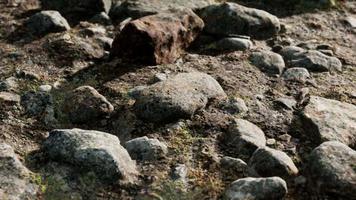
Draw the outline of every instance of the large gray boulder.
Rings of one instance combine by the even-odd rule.
[[[336,100],[328,99],[316,96],[311,96],[308,105],[304,109],[302,115],[303,123],[303,127],[307,133],[314,137],[316,141],[320,143],[326,141],[331,141],[335,140],[343,143],[350,146],[356,146],[356,106],[348,103],[341,102]]]
[[[278,177],[270,177],[268,178],[243,178],[235,181],[229,186],[225,192],[224,200],[279,200],[284,198],[287,193],[287,186],[286,182],[282,179]]]
[[[38,186],[34,184],[32,179],[31,179],[34,175],[21,163],[14,151],[12,147],[4,143],[0,143],[0,199],[9,200],[36,199],[36,194],[38,191]]]
[[[230,147],[237,153],[249,156],[253,154],[253,153],[257,148],[266,146],[266,139],[263,131],[258,127],[252,123],[246,120],[240,119],[235,119],[230,125],[227,132],[226,133],[224,139],[225,143]]]
[[[330,141],[322,144],[313,150],[309,157],[309,161],[307,169],[308,173],[308,178],[312,186],[312,191],[317,192],[321,196],[325,197],[321,199],[330,199],[324,196],[329,196],[338,199],[356,199],[356,170],[355,166],[356,162],[356,151],[341,143],[336,141]]]
[[[54,130],[49,133],[49,136],[44,143],[43,148],[48,155],[49,158],[54,161],[72,164],[76,168],[95,172],[100,179],[105,182],[112,183],[120,181],[124,183],[135,181],[137,173],[135,162],[130,157],[125,148],[121,146],[119,139],[115,136],[108,133],[90,130],[72,129],[63,129],[59,130]]]
[[[278,33],[280,29],[280,24],[279,19],[275,16],[268,13],[264,11],[252,8],[245,7],[235,3],[224,3],[220,4],[216,4],[208,6],[202,9],[197,14],[202,18],[205,23],[205,32],[210,34],[226,36],[231,35],[247,35],[259,39],[272,37]]]
[[[137,19],[145,16],[159,13],[165,11],[169,9],[174,9],[182,7],[193,9],[198,9],[206,6],[216,2],[215,0],[178,0],[180,1],[174,0],[126,0],[121,3],[114,4],[110,12],[110,17],[114,20],[119,22],[128,18]]]
[[[282,55],[284,59],[288,66],[305,68],[312,72],[338,71],[342,71],[342,64],[340,60],[338,58],[326,55],[316,50],[305,50],[298,47],[288,46],[281,50],[280,54]]]
[[[134,159],[135,159],[147,161],[156,160],[162,158],[168,153],[168,149],[166,145],[158,140],[159,139],[149,139],[148,137],[144,136],[145,137],[136,138],[129,141],[125,143],[125,147],[129,153],[133,160]]]
[[[66,98],[65,105],[65,112],[68,113],[69,119],[72,123],[76,123],[80,124],[81,123],[92,122],[92,121],[110,114],[115,109],[112,105],[107,99],[91,86],[81,86],[72,91]]]
[[[210,100],[217,99],[226,98],[226,94],[216,80],[210,76],[206,74],[198,72],[192,72],[190,73],[180,73],[167,79],[167,80],[159,82],[147,87],[142,88],[135,92],[134,98],[136,99],[135,106],[136,114],[140,117],[148,121],[154,122],[169,121],[173,121],[182,118],[190,118],[198,109],[203,109]]]
[[[42,11],[30,17],[26,23],[27,27],[32,34],[41,35],[45,34],[50,33],[60,32],[70,30],[70,27],[67,21],[58,11],[49,10],[47,11]]]
[[[298,174],[298,170],[291,158],[284,152],[267,147],[263,147],[265,148],[260,148],[255,151],[250,159],[248,164],[249,166],[249,173],[251,176],[264,177],[277,176],[286,179],[296,176]]]
[[[59,11],[62,15],[71,20],[73,20],[76,22],[83,19],[89,19],[95,15],[103,11],[104,12],[108,13],[110,9],[112,4],[112,0],[41,0],[42,9],[51,10],[55,10]]]
[[[282,56],[276,53],[269,51],[258,51],[260,52],[256,52],[252,53],[249,59],[252,64],[256,66],[262,71],[273,74],[281,74],[283,71],[285,67],[285,64]]]

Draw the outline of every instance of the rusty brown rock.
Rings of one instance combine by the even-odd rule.
[[[171,63],[181,56],[184,51],[198,35],[204,27],[204,23],[191,9],[181,9],[179,10],[172,10],[154,15],[147,16],[133,21],[129,22],[117,36],[114,40],[111,52],[111,55],[132,61],[150,65]]]

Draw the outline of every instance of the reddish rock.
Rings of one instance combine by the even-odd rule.
[[[150,65],[173,63],[192,42],[202,30],[204,26],[204,22],[190,9],[172,10],[157,14],[148,16],[129,22],[117,36],[114,40],[111,52],[111,55],[127,59],[133,62],[137,62]]]

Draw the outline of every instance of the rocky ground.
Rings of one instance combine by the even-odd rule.
[[[67,0],[0,0],[0,199],[142,199],[184,200],[193,199],[269,199],[332,199],[353,200],[356,196],[356,1],[305,1],[299,0],[283,1],[275,0],[266,2],[249,0],[228,2],[209,0],[122,0],[71,1]]]

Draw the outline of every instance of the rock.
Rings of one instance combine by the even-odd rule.
[[[41,0],[42,9],[52,10],[56,10],[58,11],[68,19],[70,19],[71,22],[76,23],[82,20],[89,19],[94,16],[94,15],[99,13],[104,12],[108,13],[111,7],[112,1],[113,0]]]
[[[0,81],[0,91],[9,91],[7,92],[13,91],[17,91],[19,87],[18,83],[18,79],[14,77],[9,77],[2,81]]]
[[[2,104],[12,105],[16,105],[20,103],[20,99],[21,97],[17,94],[10,92],[0,92],[0,104],[1,102],[0,106]]]
[[[249,167],[248,171],[251,176],[262,177],[267,177],[276,176],[281,177],[285,179],[288,179],[297,175],[298,174],[298,170],[290,157],[284,152],[267,147],[263,147],[256,150],[253,154],[248,163]]]
[[[170,9],[175,9],[183,7],[193,9],[197,9],[211,4],[215,2],[215,0],[178,0],[180,1],[174,0],[158,0],[154,1],[150,0],[125,0],[124,2],[113,5],[113,6],[110,12],[110,17],[114,20],[120,22],[128,18],[137,19],[149,15],[160,13]]]
[[[297,102],[294,98],[282,97],[275,100],[275,102],[279,105],[280,105],[285,108],[290,110],[294,110],[295,106],[296,108]]]
[[[53,98],[51,94],[47,92],[37,91],[39,92],[33,91],[29,91],[24,93],[21,97],[21,104],[24,108],[25,112],[28,116],[38,118],[47,125],[53,124],[57,121],[56,120],[54,116],[54,103]]]
[[[163,143],[156,139],[149,139],[148,137],[144,136],[145,137],[136,138],[129,141],[125,143],[125,146],[131,157],[136,160],[141,160],[148,161],[157,160],[164,157],[168,152],[168,150],[167,146]]]
[[[234,97],[232,98],[231,98],[227,101],[223,102],[222,107],[228,111],[229,113],[234,114],[243,114],[247,112],[248,112],[248,107],[246,105],[244,100],[240,98]]]
[[[25,70],[17,69],[16,72],[16,77],[22,79],[33,81],[39,81],[41,80],[41,76],[38,74],[34,72]]]
[[[245,200],[249,199],[258,200],[280,200],[284,198],[287,193],[287,186],[286,182],[282,179],[278,177],[271,177],[267,178],[245,178],[234,181],[228,188],[225,192],[224,200]]]
[[[269,51],[259,51],[261,52],[256,52],[252,53],[249,59],[253,65],[257,66],[259,68],[263,71],[273,74],[281,74],[284,68],[285,68],[285,64],[283,58],[283,57],[276,53]]]
[[[168,76],[166,73],[158,73],[156,74],[155,74],[152,81],[154,82],[152,83],[154,83],[167,80]]]
[[[181,182],[185,183],[187,182],[188,168],[185,164],[178,164],[173,168],[172,175],[173,180],[183,181]]]
[[[227,170],[233,174],[242,173],[244,173],[243,174],[247,172],[247,165],[243,160],[236,158],[225,156],[220,161],[221,168]]]
[[[350,17],[346,17],[345,20],[351,27],[352,28],[356,28],[356,18],[349,16]]]
[[[311,77],[307,69],[298,67],[294,67],[286,70],[283,74],[283,79],[289,81],[294,81],[304,83]]]
[[[276,145],[276,140],[272,138],[266,140],[266,145],[268,146],[272,146]]]
[[[142,119],[153,122],[160,122],[164,121],[167,122],[176,120],[182,118],[190,118],[198,109],[203,109],[210,100],[226,98],[226,94],[216,80],[207,74],[196,72],[192,72],[190,73],[180,73],[174,76],[169,77],[167,80],[159,82],[145,88],[135,91],[135,95],[133,95],[136,100],[135,105],[136,114]]]
[[[337,71],[341,71],[342,69],[342,64],[340,60],[338,58],[326,55],[316,50],[302,50],[301,48],[295,47],[287,47],[284,49],[282,49],[280,53],[283,57],[288,66],[294,67],[305,68],[312,72]]]
[[[302,116],[303,127],[305,131],[313,137],[313,139],[320,143],[326,141],[331,141],[335,140],[343,143],[350,146],[356,146],[356,106],[354,105],[338,101],[324,98],[316,96],[311,96],[308,105],[304,109]]]
[[[16,200],[29,199],[36,199],[38,190],[38,186],[32,183],[31,177],[35,175],[30,172],[20,161],[14,151],[12,147],[4,143],[0,143],[0,199]]]
[[[103,96],[91,86],[81,86],[72,91],[67,97],[65,102],[64,109],[66,113],[68,113],[69,118],[71,122],[79,124],[91,122],[99,118],[104,117],[108,115],[114,111],[114,108],[110,102]]]
[[[61,15],[58,11],[50,10],[46,11],[42,11],[30,17],[28,21],[26,23],[27,27],[32,34],[39,35],[43,35],[49,33],[63,32],[64,31],[70,30],[70,27],[66,19],[63,17]]]
[[[47,93],[51,91],[52,90],[52,86],[50,85],[43,85],[39,86],[39,91],[43,92],[47,92]]]
[[[236,35],[247,35],[253,37],[253,38],[264,39],[271,37],[275,35],[279,32],[280,28],[280,23],[278,18],[264,11],[256,9],[244,7],[235,3],[224,3],[220,4],[216,4],[208,6],[200,10],[198,14],[203,20],[205,22],[205,26],[204,30],[206,33],[223,36]]]
[[[166,64],[171,63],[180,57],[184,50],[189,47],[189,46],[203,28],[204,24],[200,18],[189,9],[182,9],[178,10],[173,10],[145,17],[128,22],[126,26],[123,29],[115,38],[112,46],[111,55],[126,59],[131,61],[149,65]]]
[[[256,149],[260,147],[264,147],[266,144],[266,139],[264,133],[260,128],[248,121],[241,119],[235,119],[230,125],[227,132],[226,131],[225,140],[227,145],[232,147],[233,148],[235,152],[242,154],[251,155]]]
[[[49,133],[49,136],[46,140],[43,145],[44,152],[46,152],[51,160],[62,163],[68,163],[79,169],[89,171],[95,172],[98,178],[103,181],[109,183],[114,183],[118,181],[127,182],[132,182],[136,180],[137,171],[135,162],[130,157],[127,151],[120,145],[120,141],[116,136],[103,132],[90,130],[72,129],[62,129],[58,130],[54,130]]]
[[[313,150],[309,157],[309,161],[307,169],[308,173],[308,179],[310,182],[314,191],[321,195],[329,196],[334,199],[356,199],[356,174],[355,170],[356,156],[356,151],[341,143],[336,141],[330,141],[322,144]],[[330,199],[325,197],[324,197],[326,199]]]
[[[243,51],[247,50],[251,48],[253,44],[252,44],[251,40],[242,38],[232,37],[227,37],[229,38],[224,38],[217,41],[210,45],[209,44],[210,49],[213,49],[219,51]]]
[[[99,24],[104,25],[111,25],[112,23],[110,18],[107,13],[103,12],[100,13],[95,15],[89,20],[90,22]]]

